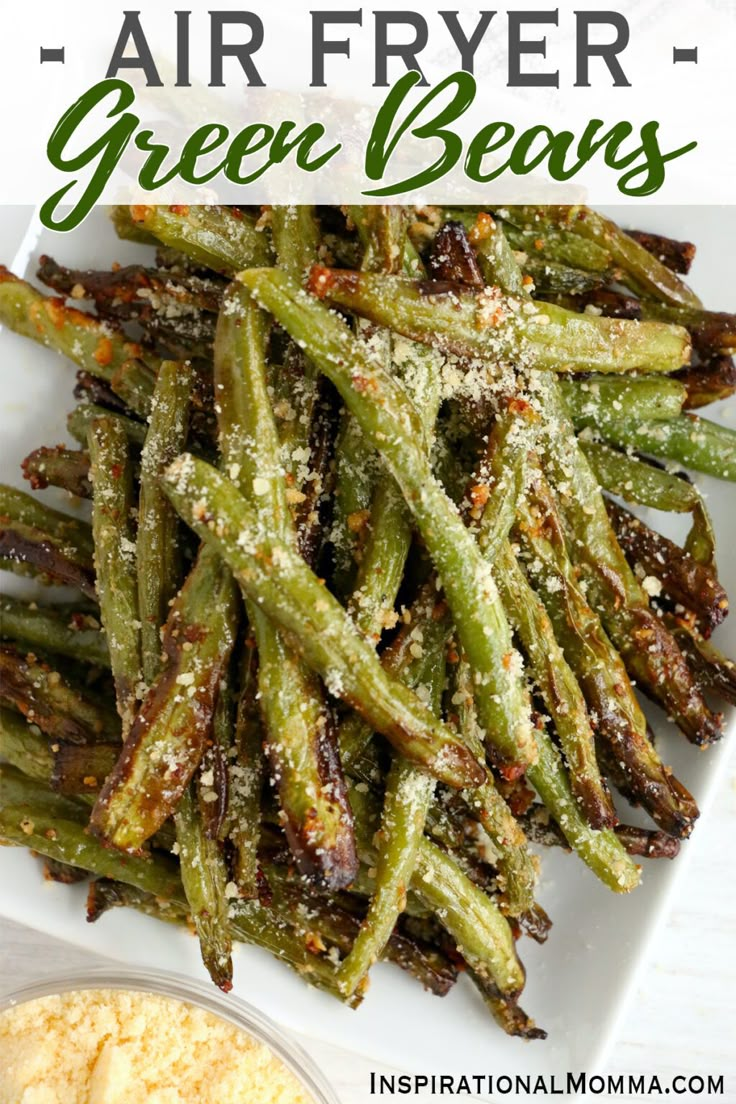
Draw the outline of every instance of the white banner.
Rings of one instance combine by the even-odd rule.
[[[97,0],[37,0],[3,11],[0,60],[2,90],[0,203],[44,203],[44,221],[60,223],[62,204],[71,205],[77,222],[97,202],[454,202],[731,203],[736,202],[736,145],[732,140],[733,67],[736,54],[736,4],[731,0],[569,0],[552,6],[540,0],[520,0],[492,10],[457,2],[448,6],[397,0],[351,5],[349,0],[251,0],[246,9],[232,0],[180,3],[138,0],[136,9]]]

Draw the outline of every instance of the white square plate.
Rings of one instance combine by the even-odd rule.
[[[593,1072],[601,1067],[643,959],[666,908],[674,883],[688,859],[686,843],[676,862],[644,863],[643,885],[630,897],[620,898],[607,891],[574,856],[545,852],[539,899],[555,922],[544,947],[525,939],[520,950],[529,974],[523,1005],[550,1034],[546,1042],[529,1044],[504,1036],[491,1021],[471,986],[461,981],[444,1000],[433,998],[394,967],[377,967],[368,998],[356,1013],[312,990],[262,951],[240,947],[236,960],[235,991],[289,1029],[359,1052],[381,1064],[420,1072],[563,1074],[568,1070]],[[84,889],[43,882],[38,863],[24,852],[5,847],[0,853],[0,915],[133,965],[163,968],[203,977],[195,942],[189,935],[126,910],[114,911],[92,926],[84,922]],[[73,404],[74,367],[26,340],[0,330],[0,423],[3,443],[0,479],[23,486],[18,463],[32,448],[66,439],[65,416]],[[692,283],[709,308],[735,309],[736,208],[630,208],[610,210],[621,222],[693,240],[699,245]],[[5,258],[17,274],[33,276],[39,254],[47,252],[69,266],[102,267],[139,258],[147,251],[116,240],[103,211],[96,211],[78,231],[66,236],[46,231],[31,217],[16,259]],[[726,760],[728,739],[702,754],[655,711],[652,715],[663,757],[695,795],[704,814]],[[734,485],[700,477],[715,516],[723,584],[736,595],[736,491]],[[0,208],[0,241],[7,240],[26,210]],[[724,650],[736,655],[736,633],[733,619],[716,636]],[[47,499],[60,505],[64,497],[49,489]]]

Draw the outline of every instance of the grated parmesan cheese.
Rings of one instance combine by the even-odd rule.
[[[315,1104],[291,1073],[267,1046],[208,1011],[163,996],[116,990],[85,990],[40,998],[0,1012],[0,1100],[5,1104],[128,1104],[144,1100],[149,1104]]]

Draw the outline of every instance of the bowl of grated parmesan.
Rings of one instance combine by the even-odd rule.
[[[338,1104],[333,1093],[305,1052],[264,1015],[236,998],[211,992],[208,987],[172,973],[99,968],[48,978],[0,998],[0,1100],[5,1104],[129,1104],[133,1100],[156,1104]]]

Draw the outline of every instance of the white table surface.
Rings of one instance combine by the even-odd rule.
[[[686,846],[696,852],[674,898],[670,918],[657,941],[608,1064],[608,1073],[659,1074],[663,1084],[676,1074],[724,1074],[726,1085],[721,1101],[736,1102],[736,869],[736,768],[733,759],[712,806]],[[5,992],[48,974],[92,964],[98,957],[13,923],[0,920],[0,991]],[[341,1104],[369,1104],[369,1072],[391,1072],[340,1048],[303,1038],[302,1042],[333,1085]],[[19,243],[27,209],[17,208],[17,221],[6,207],[0,220],[0,259],[12,258]],[[414,1098],[425,1104],[434,1098],[425,1095]],[[635,1099],[618,1096],[616,1101]]]

